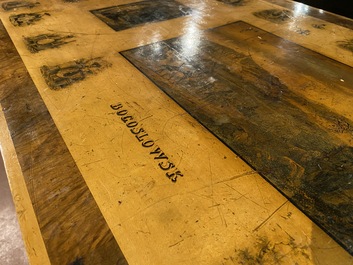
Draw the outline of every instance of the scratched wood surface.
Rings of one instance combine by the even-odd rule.
[[[286,50],[287,40],[339,62],[349,67],[353,65],[351,46],[352,29],[312,16],[301,5],[284,12],[284,7],[267,1],[177,1],[193,11],[182,15],[143,24],[139,18],[129,29],[115,31],[91,11],[130,4],[134,1],[41,1],[35,4],[1,2],[2,6],[1,19],[34,83],[27,78],[19,63],[2,60],[1,76],[2,84],[1,145],[29,257],[33,264],[60,264],[72,262],[67,260],[61,261],[57,257],[74,257],[77,264],[101,263],[110,265],[117,256],[111,250],[120,248],[128,264],[351,264],[353,260],[350,254],[344,249],[292,204],[252,168],[170,98],[125,58],[119,52],[182,36],[191,56],[198,56],[192,48],[206,37],[234,50],[234,43],[222,39],[224,33],[212,35],[211,29],[239,21],[273,34],[270,41],[267,35],[251,35],[258,41],[246,50],[241,45],[235,51],[252,55],[258,66],[268,69],[260,74],[272,76],[283,75],[287,70],[274,63],[282,55],[270,45],[278,35],[278,46]],[[306,95],[315,105],[329,106],[333,102],[338,116],[350,120],[349,76],[338,76],[342,88],[333,100],[329,93],[336,83],[330,85],[328,90],[320,82],[321,94],[311,87],[317,79],[308,75],[309,82],[296,85],[300,96]],[[340,131],[339,125],[323,119],[320,123],[333,126],[330,135],[349,147],[349,130]],[[101,240],[93,236],[94,242],[113,242],[107,245],[92,244],[89,238],[103,226],[112,240]],[[70,211],[81,211],[73,216],[82,221],[82,231],[75,228]],[[52,182],[49,172],[60,175],[63,187]],[[296,78],[289,74],[284,80],[285,84],[298,84]],[[66,193],[78,186],[88,197],[75,192],[66,198]],[[91,254],[107,258],[97,262],[89,259]],[[11,85],[17,93],[16,100],[10,97]],[[304,108],[301,101],[295,106],[304,112],[312,106]],[[53,203],[52,215],[46,207],[50,199]],[[255,30],[248,30],[242,38],[247,39]],[[265,58],[267,54],[276,53],[277,57]],[[294,71],[300,71],[300,66],[292,64]],[[86,256],[79,254],[78,250],[90,252]],[[21,113],[27,117],[27,122],[22,122]],[[29,149],[21,149],[26,140]],[[64,177],[74,171],[71,180]],[[7,43],[1,50],[11,49]],[[294,54],[302,54],[301,47]],[[42,181],[28,182],[35,178]],[[302,76],[307,74],[303,67]],[[60,203],[61,196],[66,202]]]

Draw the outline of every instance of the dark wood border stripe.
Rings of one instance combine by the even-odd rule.
[[[2,23],[0,23],[0,100],[22,170],[42,235],[52,264],[128,264],[86,184],[37,89],[30,77],[22,61]]]
[[[346,18],[342,16],[336,15],[327,11],[321,12],[320,13],[320,9],[313,7],[306,5],[307,6],[308,6],[307,15],[310,16],[332,23],[336,24],[349,29],[353,29],[353,20]],[[305,5],[301,3],[292,1],[280,0],[264,0],[264,1],[281,6],[290,10],[294,10],[294,5],[299,4]]]

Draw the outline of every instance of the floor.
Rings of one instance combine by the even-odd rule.
[[[16,216],[16,214],[10,191],[8,182],[3,163],[2,158],[0,158],[0,192],[1,196],[0,203],[0,227],[2,227],[0,234],[0,265],[20,265],[29,264],[27,258],[24,247],[23,241],[21,235],[19,225]]]

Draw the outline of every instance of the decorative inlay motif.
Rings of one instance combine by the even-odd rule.
[[[284,9],[271,9],[269,10],[265,10],[253,13],[256,16],[263,19],[276,23],[282,23],[290,19],[293,15],[291,11]]]
[[[57,48],[65,44],[72,42],[76,41],[75,40],[71,40],[75,37],[73,35],[69,35],[49,34],[42,34],[37,36],[31,37],[25,37],[24,40],[28,49],[33,53],[36,53],[42,50],[52,49],[53,48]]]
[[[22,14],[11,15],[9,18],[10,22],[15,26],[23,26],[32,25],[41,20],[43,16],[50,16],[50,14],[48,13],[20,13]]]
[[[87,59],[82,59],[55,66],[42,66],[41,69],[42,74],[45,79],[47,84],[50,88],[55,90],[59,89],[64,88],[74,83],[84,80],[87,76],[96,74],[106,68],[111,66],[111,64],[104,60],[98,57],[99,58]]]
[[[353,39],[349,39],[351,40],[337,41],[338,48],[339,47],[345,49],[349,51],[353,52]]]
[[[2,3],[2,8],[6,11],[15,10],[13,9],[22,8],[32,8],[39,4],[39,2],[34,3],[26,1],[12,1],[10,2],[6,2]]]
[[[284,264],[287,263],[283,261],[287,256],[282,254],[292,252],[296,253],[296,261],[293,260],[293,264],[307,264],[310,259],[310,251],[309,247],[305,245],[301,245],[300,242],[296,242],[294,238],[289,235],[287,239],[280,243],[272,242],[269,238],[257,236],[255,242],[247,248],[243,249],[235,249],[234,256],[227,258],[232,261],[232,264],[257,265],[262,264]]]
[[[326,25],[327,24],[320,23],[322,24],[312,24],[312,27],[318,29],[325,29]]]
[[[91,12],[113,29],[116,31],[127,29],[141,25],[147,23],[167,20],[183,16],[190,15],[192,11],[190,8],[177,2],[173,0],[147,0],[145,1],[137,2],[129,4],[114,6],[96,10],[92,10]]]
[[[294,31],[296,31],[297,34],[298,32],[298,34],[307,36],[310,35],[310,30],[300,29],[302,28],[298,28]]]

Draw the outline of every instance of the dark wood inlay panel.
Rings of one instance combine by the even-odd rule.
[[[309,8],[305,9],[306,15],[321,19],[327,22],[329,22],[351,29],[353,29],[353,20],[335,15],[328,12],[324,12],[320,11],[320,9],[308,6],[307,7]],[[293,1],[281,0],[263,0],[283,7],[284,7],[291,10],[295,10],[295,6],[304,5],[304,4]],[[302,12],[300,15],[304,15]]]
[[[43,101],[2,24],[0,25],[0,100],[23,173],[27,187],[48,253],[52,264],[127,264],[121,251],[73,159],[66,146]]]
[[[352,68],[262,30],[244,22],[238,22],[202,32],[199,36],[192,36],[197,42],[188,41],[187,35],[122,52],[120,53],[132,63],[195,118],[244,159],[351,253],[353,253],[353,134],[352,120],[338,112],[339,104],[322,103],[322,95],[340,95],[344,98],[353,98],[353,72]],[[317,91],[318,96],[314,97],[311,91]]]
[[[95,10],[91,10],[92,13],[109,26],[116,31],[124,30],[144,24],[154,22],[162,21],[189,15],[192,13],[192,10],[188,7],[181,4],[173,0],[148,0],[122,5],[109,7]]]

